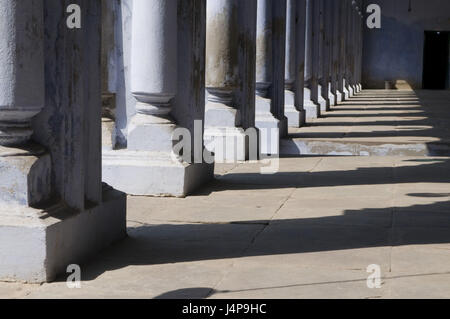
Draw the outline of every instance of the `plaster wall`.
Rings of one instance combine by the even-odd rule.
[[[411,0],[411,7],[409,7],[410,0],[364,0],[363,13],[369,4],[377,4],[381,6],[381,29],[369,29],[365,26],[364,33],[363,66],[362,82],[365,88],[374,89],[384,88],[384,81],[388,80],[392,81],[401,80],[405,81],[414,89],[422,88],[424,38],[424,31],[450,31],[450,0]]]

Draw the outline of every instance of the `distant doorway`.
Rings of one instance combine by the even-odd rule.
[[[450,32],[425,31],[424,59],[423,82],[423,89],[438,90],[442,90],[449,87],[449,63],[450,59],[449,55],[450,39]]]

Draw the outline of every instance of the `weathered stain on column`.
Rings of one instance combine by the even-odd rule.
[[[286,29],[286,50],[285,73],[285,89],[288,90],[293,91],[296,78],[296,64],[297,60],[296,55],[296,42],[297,10],[297,0],[287,0],[287,6]]]
[[[231,106],[233,98],[233,94],[239,87],[239,61],[238,57],[239,39],[238,35],[239,31],[238,0],[216,0],[207,2],[207,20],[206,51],[206,85],[209,95],[209,101],[223,103]]]
[[[257,32],[256,55],[256,94],[261,97],[269,98],[269,91],[273,81],[273,15],[272,11],[273,7],[273,0],[257,0]]]
[[[23,144],[28,141],[33,133],[31,126],[31,119],[41,111],[44,105],[45,93],[44,82],[43,1],[39,0],[18,1],[0,0],[0,120],[0,145],[16,145]]]
[[[306,0],[306,19],[305,42],[305,71],[304,75],[305,85],[309,84],[312,77],[312,50],[313,46],[312,42],[313,26],[313,5],[312,0]]]
[[[273,81],[271,92],[272,103],[271,108],[271,112],[280,122],[280,137],[286,136],[288,131],[288,122],[285,116],[285,103],[284,84],[285,76],[284,72],[285,64],[286,36],[286,4],[287,6],[286,0],[278,0],[274,3],[273,12],[273,67],[272,65],[273,73],[272,77]]]
[[[295,92],[296,90],[295,101],[295,105],[303,110],[304,92],[305,79],[306,67],[306,37],[307,15],[307,0],[298,0],[296,6],[296,19],[297,23],[296,28],[295,47],[296,53],[296,69],[295,71],[296,75]]]

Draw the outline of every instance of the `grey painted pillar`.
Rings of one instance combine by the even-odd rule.
[[[351,71],[350,66],[352,62],[352,57],[353,45],[352,36],[353,32],[352,27],[352,12],[353,14],[352,5],[352,0],[345,0],[346,21],[345,44],[345,66],[344,89],[344,99],[346,100],[353,95],[351,87]]]
[[[331,72],[332,54],[333,16],[332,12],[333,10],[333,4],[331,3],[336,0],[324,0],[323,11],[323,17],[324,21],[323,26],[323,67],[322,80],[320,84],[322,85],[322,90],[321,94],[326,102],[325,108],[320,111],[326,112],[330,110],[330,106],[335,104],[334,95],[331,94]]]
[[[36,0],[28,2],[0,1],[1,27],[0,74],[0,145],[22,145],[29,141],[33,132],[31,128],[31,119],[43,109],[45,92],[44,87],[44,60],[43,39],[43,4]],[[32,24],[36,32],[35,36],[26,28],[27,24]]]
[[[362,90],[361,80],[362,74],[362,62],[363,40],[362,36],[363,28],[363,24],[362,1],[359,1],[358,6],[358,10],[356,19],[357,21],[357,41],[358,47],[356,65],[356,91],[359,92]]]
[[[274,16],[275,0],[257,0],[257,6],[256,61],[256,102],[255,125],[260,131],[265,130],[260,142],[261,153],[266,154],[279,153],[279,138],[280,122],[272,112],[272,108],[274,88],[274,66],[275,62],[274,57],[275,52],[274,48],[275,44],[274,39],[274,27],[276,22]],[[275,137],[277,146],[275,150],[270,149],[273,142],[270,138],[272,134],[266,134],[272,130],[276,131]]]
[[[340,64],[339,62],[338,91],[338,95],[340,95],[343,102],[348,96],[348,92],[346,88],[346,74],[347,52],[347,21],[348,11],[347,0],[341,0],[339,8],[340,14],[340,22],[339,35],[340,47],[339,58]]]
[[[351,0],[350,5],[350,11],[349,24],[350,28],[349,33],[349,55],[348,72],[349,76],[348,88],[350,97],[354,96],[355,92],[355,64],[356,42],[355,44],[356,36],[355,38],[356,32],[356,23],[355,19],[356,11],[355,9],[356,5],[356,0]]]
[[[341,18],[342,18],[340,10],[342,0],[338,1],[332,1],[332,13],[333,19],[332,30],[332,48],[331,79],[331,94],[334,96],[335,104],[336,105],[342,101],[342,96],[339,91],[340,63],[340,59],[341,45],[340,36]]]
[[[128,127],[128,149],[103,151],[103,174],[105,182],[128,194],[152,196],[171,196],[182,197],[187,195],[212,177],[213,166],[203,162],[203,153],[202,124],[204,104],[204,48],[206,4],[204,0],[134,0],[132,11],[132,27],[130,84],[131,92],[136,100],[136,113],[132,118]],[[179,154],[175,148],[180,144],[178,140],[181,133],[183,137],[183,155]],[[199,126],[195,126],[195,119],[199,120]]]
[[[313,40],[312,61],[312,84],[311,88],[312,96],[312,100],[318,107],[316,117],[320,117],[321,111],[326,109],[327,102],[322,95],[322,83],[324,64],[323,66],[324,58],[324,14],[324,0],[315,0],[313,3],[313,32],[312,36]]]
[[[337,32],[338,30],[338,39],[339,47],[338,51],[337,80],[336,94],[338,103],[342,102],[345,98],[344,93],[345,69],[345,54],[346,48],[345,44],[346,22],[345,24],[346,19],[345,0],[341,0],[337,2],[338,8],[338,12],[339,18]]]
[[[317,118],[319,113],[318,106],[314,103],[312,94],[313,84],[313,56],[314,36],[313,38],[314,30],[314,23],[315,19],[314,14],[314,0],[306,0],[306,15],[305,38],[305,63],[304,86],[304,107],[306,115],[306,121],[312,119]]]
[[[175,128],[175,123],[169,114],[173,106],[172,102],[177,93],[177,0],[155,0],[150,2],[146,0],[133,0],[133,14],[131,64],[131,91],[137,101],[136,112],[129,127],[128,146],[129,150],[140,151],[172,152],[172,133]]]
[[[304,125],[305,121],[305,109],[303,108],[304,92],[305,54],[305,39],[306,17],[306,0],[287,0],[287,7],[286,32],[286,55],[285,78],[285,114],[288,119],[288,125],[291,127],[300,127]]]
[[[117,69],[118,56],[116,40],[117,35],[116,22],[118,19],[117,15],[119,11],[117,7],[120,3],[116,0],[101,0],[102,4],[102,31],[101,48],[102,52],[101,56],[102,78],[102,148],[113,149],[116,145],[116,132],[115,117],[116,103],[117,77],[118,72]]]
[[[81,264],[85,258],[125,236],[125,221],[126,199],[124,194],[102,186],[101,175],[101,87],[100,48],[101,2],[96,0],[44,1],[39,0],[21,1],[0,0],[0,73],[0,125],[2,134],[0,142],[0,249],[3,258],[0,267],[0,279],[16,280],[39,283],[52,280],[60,273],[65,272],[69,264]],[[65,23],[65,9],[71,4],[77,4],[87,12],[81,30],[69,30]]]
[[[288,136],[288,121],[285,115],[285,69],[286,47],[286,24],[287,4],[286,0],[278,0],[274,2],[273,16],[274,20],[273,29],[273,83],[271,91],[271,96],[272,100],[271,111],[280,122],[280,137],[282,138]]]
[[[255,71],[256,17],[256,1],[222,0],[207,0],[206,54],[206,87],[208,98],[205,117],[205,142],[207,149],[215,153],[216,161],[245,161],[249,155],[249,143],[244,130],[249,128],[254,124],[255,114],[255,77],[248,74]],[[250,93],[253,97],[249,97]]]

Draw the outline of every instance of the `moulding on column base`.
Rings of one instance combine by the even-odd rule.
[[[203,184],[213,178],[214,164],[198,163],[189,164],[178,160],[168,153],[163,152],[122,150],[117,150],[113,151],[104,151],[102,156],[103,160],[102,170],[103,180],[113,187],[130,195],[145,196],[185,197],[191,193]]]
[[[204,142],[206,150],[214,154],[215,163],[232,163],[245,161],[249,158],[251,138],[246,133],[251,131],[246,131],[240,126],[241,120],[240,115],[240,111],[223,103],[218,103],[209,101],[206,105],[205,120]],[[258,135],[255,127],[252,132],[255,133],[254,142],[257,147],[258,144]]]
[[[353,97],[355,94],[354,89],[352,85],[348,85],[348,89],[347,87],[349,94],[348,92],[349,96],[349,97]]]
[[[305,125],[306,117],[306,111],[304,110],[300,110],[302,111],[297,110],[294,105],[285,105],[285,115],[288,120],[288,127],[297,128],[303,127]]]
[[[0,207],[0,251],[3,259],[0,265],[0,280],[7,281],[16,281],[32,283],[40,283],[52,281],[60,274],[66,273],[67,267],[72,264],[79,265],[97,252],[126,237],[126,195],[107,187],[103,190],[103,202],[99,205],[92,206],[82,211],[75,211],[62,204],[58,204],[44,209],[36,209],[23,207],[15,211],[5,207]]]
[[[102,149],[107,150],[113,150],[116,146],[116,126],[115,121],[109,118],[102,118]]]
[[[343,93],[343,100],[347,101],[351,96],[350,97],[350,92],[347,87],[348,86],[344,86]]]
[[[3,207],[15,207],[20,210],[23,207],[33,206],[47,200],[51,194],[51,159],[50,155],[41,145],[30,143],[20,148],[12,147],[6,147],[0,146],[0,213]]]
[[[279,154],[279,144],[282,128],[283,130],[281,121],[274,117],[270,111],[271,105],[271,100],[257,96],[256,97],[255,104],[256,108],[255,121],[255,127],[260,130],[260,153],[266,155],[270,155]],[[272,138],[276,139],[274,142]]]
[[[336,91],[336,105],[340,103],[342,103],[343,99],[343,93],[341,91],[337,90]]]
[[[305,87],[304,90],[304,104],[303,106],[305,110],[305,118],[306,122],[312,119],[316,119],[320,117],[320,106],[314,103],[311,98],[312,94],[311,89]]]
[[[327,98],[326,100],[322,94],[324,88],[323,88],[321,84],[318,84],[318,93],[319,91],[317,103],[319,105],[320,109],[320,115],[328,110],[329,104],[329,102]]]
[[[295,93],[291,91],[286,90],[285,93],[285,116],[287,117],[288,121],[288,127],[300,128],[300,127],[304,126],[306,113],[304,109],[298,110],[295,106]]]
[[[329,83],[328,86],[328,99],[330,108],[331,110],[331,106],[335,106],[336,104],[336,95],[332,92],[331,83]]]
[[[206,150],[214,154],[215,163],[231,163],[244,162],[248,160],[251,152],[250,151],[251,143],[255,143],[256,147],[254,157],[257,157],[258,134],[256,129],[254,129],[255,135],[255,139],[253,142],[251,137],[247,135],[244,129],[236,127],[211,127],[205,129],[204,140]]]

